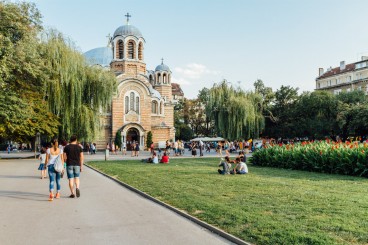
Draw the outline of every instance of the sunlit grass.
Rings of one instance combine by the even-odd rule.
[[[219,175],[217,171],[218,159],[202,158],[194,159],[171,159],[168,165],[160,165],[145,164],[136,160],[126,161],[90,162],[92,166],[167,203],[185,211],[194,216],[247,241],[258,244],[368,244],[368,180],[362,178],[269,168],[265,168],[249,166],[250,175]]]

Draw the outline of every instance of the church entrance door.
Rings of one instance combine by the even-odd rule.
[[[131,151],[132,149],[133,142],[134,143],[138,143],[139,145],[139,131],[135,128],[131,128],[127,131],[126,140],[127,146],[127,150]]]

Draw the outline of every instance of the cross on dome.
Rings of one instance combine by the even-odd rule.
[[[125,16],[127,19],[127,25],[129,25],[129,18],[132,17],[129,13],[129,11]]]
[[[162,63],[160,64],[163,64],[164,58],[161,58]]]

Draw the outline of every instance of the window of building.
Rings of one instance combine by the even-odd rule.
[[[135,48],[134,41],[130,40],[128,43],[128,58],[130,59],[134,59],[135,57]]]
[[[163,82],[165,85],[167,81],[167,77],[165,72],[163,75]]]
[[[137,114],[139,114],[139,110],[140,102],[138,95],[136,98],[136,106],[135,110]]]
[[[140,98],[137,92],[131,91],[130,91],[125,94],[124,105],[124,109],[126,115],[129,111],[135,111],[138,115],[140,112]]]
[[[356,90],[361,91],[362,89],[361,85],[360,87],[359,85],[356,89]]]
[[[134,103],[135,99],[134,96],[134,92],[131,92],[130,95],[130,110],[134,111]]]
[[[125,98],[125,113],[128,113],[129,111],[129,98],[127,95]]]
[[[352,89],[348,88],[347,87],[346,92],[350,92],[351,90]]]
[[[338,90],[334,90],[334,94],[337,95],[341,93],[341,89],[336,89]]]
[[[118,49],[119,57],[117,58],[122,59],[124,58],[124,45],[122,40],[119,40],[118,43]]]
[[[152,112],[153,114],[157,114],[158,104],[156,101],[152,101]]]

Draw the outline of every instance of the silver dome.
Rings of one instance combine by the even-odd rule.
[[[169,67],[166,65],[162,63],[162,64],[157,66],[155,69],[155,71],[166,71],[171,72]]]
[[[124,36],[122,37],[129,36],[134,36],[139,38],[143,36],[139,30],[139,29],[132,25],[125,25],[118,27],[115,31],[113,37],[114,39],[117,36]]]
[[[90,65],[96,65],[96,64],[106,67],[110,66],[110,62],[111,62],[113,58],[113,54],[111,48],[105,47],[99,47],[101,48],[96,48],[88,51],[84,53],[84,55]]]
[[[160,101],[161,97],[161,94],[151,86],[149,86],[149,89],[152,97],[155,97],[159,99]]]

